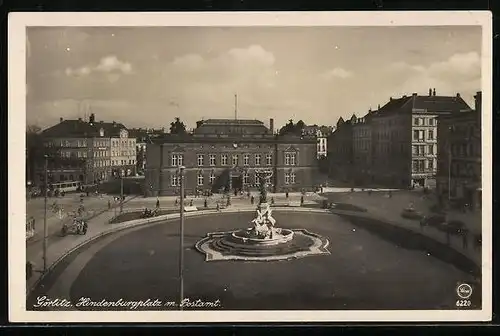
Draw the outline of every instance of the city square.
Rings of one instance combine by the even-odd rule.
[[[27,55],[26,174],[25,307],[29,313],[53,312],[170,311],[342,311],[357,312],[416,311],[474,313],[487,309],[485,267],[489,261],[482,239],[489,239],[483,204],[487,201],[482,128],[489,96],[481,81],[481,27],[326,27],[322,29],[299,27],[266,28],[164,27],[123,28],[104,27],[30,27],[27,31]],[[292,52],[285,38],[293,36],[309,47]],[[441,48],[441,39],[454,40],[447,48]],[[363,41],[354,52],[351,41]],[[419,36],[410,44],[407,36]],[[167,39],[170,47],[157,43]]]

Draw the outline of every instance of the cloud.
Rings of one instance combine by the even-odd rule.
[[[352,72],[346,70],[342,68],[337,67],[324,73],[320,75],[323,79],[328,80],[330,80],[334,78],[346,79],[353,76]]]
[[[426,93],[429,88],[436,88],[437,94],[446,95],[452,95],[459,93],[467,95],[471,95],[481,89],[481,59],[479,53],[475,52],[468,52],[454,54],[447,59],[427,64],[411,64],[404,62],[397,62],[392,64],[387,67],[386,75],[384,81],[393,85],[395,89],[394,94],[406,94],[414,92]]]
[[[116,56],[112,55],[101,58],[100,62],[96,65],[86,65],[81,67],[75,68],[69,67],[65,69],[65,74],[68,76],[74,76],[81,77],[90,75],[92,73],[96,73],[113,74],[107,77],[112,81],[116,81],[119,76],[123,74],[132,74],[132,66],[130,63],[121,61]]]

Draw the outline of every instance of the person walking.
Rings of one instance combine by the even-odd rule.
[[[304,196],[302,195],[300,199],[300,205],[303,206],[304,204]]]
[[[191,199],[190,202],[190,206],[193,206],[193,199]]]
[[[111,202],[108,198],[108,211],[111,207]]]
[[[219,212],[221,211],[220,206],[220,204],[217,200],[216,207],[216,211]]]
[[[289,193],[287,190],[285,194],[286,198],[287,200],[289,197]]]
[[[159,209],[160,207],[160,203],[159,198],[157,198],[156,203],[156,208]]]
[[[206,197],[204,200],[204,208],[208,208],[208,203]]]
[[[254,196],[252,194],[251,199],[251,205],[253,205],[255,200]]]

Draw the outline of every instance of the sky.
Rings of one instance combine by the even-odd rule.
[[[429,88],[436,88],[437,95],[454,95],[458,93],[473,107],[473,95],[481,89],[481,26],[404,27],[336,27],[44,27],[29,27],[27,33],[27,123],[46,128],[58,122],[59,118],[74,119],[94,113],[97,120],[122,122],[128,127],[168,127],[177,116],[192,129],[197,120],[212,118],[235,118],[235,93],[238,97],[237,112],[239,119],[259,119],[266,123],[273,117],[277,128],[289,121],[302,119],[306,124],[335,125],[339,117],[361,116],[387,102],[389,98],[416,93],[427,95]]]

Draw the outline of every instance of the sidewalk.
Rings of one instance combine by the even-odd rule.
[[[464,214],[456,212],[449,212],[449,219],[458,219],[462,220],[469,230],[471,234],[468,235],[467,240],[468,246],[464,248],[462,236],[456,235],[449,235],[449,245],[447,239],[447,234],[432,227],[421,227],[418,220],[412,220],[401,217],[401,211],[411,203],[416,210],[425,214],[429,213],[429,206],[434,204],[432,198],[417,194],[412,194],[405,191],[400,193],[393,193],[392,198],[388,198],[384,193],[380,194],[374,193],[370,196],[365,192],[356,192],[343,195],[335,195],[328,197],[330,202],[347,203],[360,206],[368,210],[366,213],[358,213],[348,212],[353,214],[368,217],[372,216],[373,218],[388,222],[394,225],[417,232],[444,244],[447,244],[458,252],[463,254],[473,261],[481,265],[481,256],[482,248],[475,249],[472,235],[481,233],[481,218],[479,214]],[[464,215],[469,217],[464,219]]]

